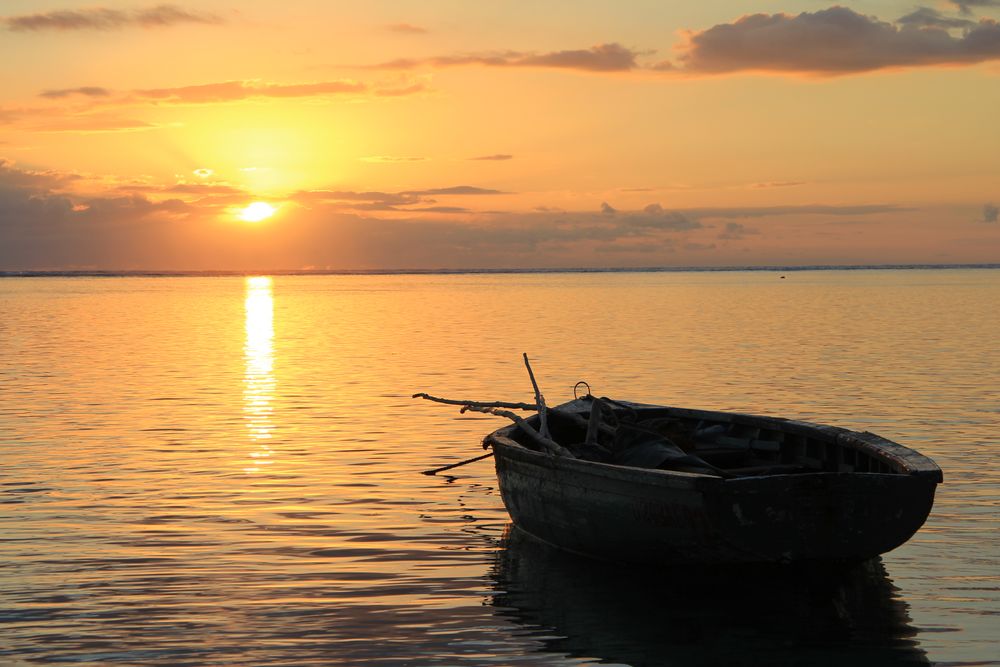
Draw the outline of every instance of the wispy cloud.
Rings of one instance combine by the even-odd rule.
[[[431,206],[408,209],[411,211],[421,213],[461,214],[470,213],[472,210],[464,207],[452,206],[437,205],[435,206]]]
[[[389,88],[348,79],[327,81],[286,83],[255,80],[229,81],[174,87],[141,89],[128,91],[116,91],[100,86],[83,86],[44,90],[38,96],[46,100],[61,101],[77,98],[78,104],[27,108],[0,108],[0,123],[20,122],[29,128],[49,125],[39,124],[40,119],[57,118],[56,124],[85,127],[102,123],[95,115],[104,110],[119,109],[152,103],[158,105],[198,105],[228,103],[251,100],[338,97],[399,97],[416,94],[427,90],[423,82],[396,88]],[[137,121],[124,124],[125,128],[138,126]]]
[[[1000,218],[1000,208],[991,203],[988,203],[983,206],[982,218],[982,222],[989,223],[997,223]]]
[[[749,228],[741,223],[728,222],[716,238],[723,240],[742,240],[748,235],[760,234],[756,229]]]
[[[420,196],[451,195],[493,195],[508,194],[503,191],[466,185],[441,188],[436,188],[421,190],[407,191],[403,194],[410,194]]]
[[[691,252],[702,252],[716,249],[716,245],[712,243],[686,242],[681,246],[683,250]]]
[[[948,16],[937,10],[926,7],[919,7],[912,12],[897,19],[896,23],[900,26],[922,28],[941,28],[946,30],[958,28],[975,28],[976,22],[972,20],[960,17]]]
[[[40,97],[51,99],[60,99],[75,96],[92,97],[90,98],[101,97],[107,97],[111,95],[111,91],[106,88],[94,86],[81,86],[81,87],[62,89],[54,89],[46,90],[39,94]]]
[[[860,216],[876,214],[907,211],[911,209],[891,204],[838,205],[809,204],[805,205],[764,206],[750,207],[714,207],[683,209],[689,214],[700,219],[732,219],[798,215],[835,216]]]
[[[296,192],[289,198],[306,206],[333,206],[339,209],[367,211],[396,211],[401,207],[419,204],[422,199],[413,195],[375,191],[312,190]]]
[[[117,190],[121,192],[139,192],[149,194],[161,194],[166,193],[171,194],[205,196],[210,195],[248,195],[246,191],[241,188],[225,183],[187,183],[181,182],[173,185],[131,184],[118,186]]]
[[[927,11],[917,16],[909,15],[911,22],[897,25],[857,13],[846,7],[836,6],[828,9],[795,15],[781,14],[757,14],[744,16],[732,23],[720,24],[706,30],[688,32],[676,64],[666,62],[656,66],[663,70],[697,74],[718,74],[740,72],[768,72],[832,76],[886,69],[923,66],[972,64],[1000,58],[1000,24],[990,19],[982,19],[970,25],[957,37],[944,28],[967,25],[943,26],[947,21],[939,14]]]
[[[95,30],[102,31],[125,29],[130,27],[159,28],[182,24],[224,24],[223,18],[213,13],[186,9],[170,4],[161,4],[151,7],[132,10],[120,10],[101,7],[77,10],[63,10],[3,17],[0,21],[9,30],[22,32]]]
[[[994,7],[1000,7],[1000,0],[946,0],[952,5],[959,9],[960,12],[964,14],[969,15],[973,13],[973,8],[981,7],[985,8]]]
[[[656,202],[645,207],[641,212],[633,212],[624,217],[628,223],[637,227],[678,232],[699,229],[704,226],[688,211],[672,210],[666,209]]]
[[[57,117],[43,118],[25,125],[25,129],[37,132],[76,133],[85,134],[131,132],[145,131],[161,129],[163,125],[136,119],[114,115],[71,115],[63,117]]]
[[[393,87],[389,86],[381,86],[374,89],[373,94],[378,97],[400,97],[419,94],[430,91],[425,83],[415,83],[413,84]]]
[[[766,189],[790,187],[794,187],[804,185],[805,181],[770,181],[766,182],[760,182],[751,184],[750,187],[754,189]]]
[[[146,130],[153,130],[168,126],[137,119],[122,114],[113,108],[117,104],[112,98],[92,97],[82,105],[69,105],[64,103],[57,106],[43,106],[12,108],[0,108],[0,125],[11,125],[28,132],[65,132],[88,133],[127,132]]]
[[[513,159],[513,155],[509,154],[495,154],[491,155],[487,155],[469,158],[469,160],[476,161],[505,161]]]
[[[401,22],[399,23],[394,23],[386,25],[386,29],[392,32],[403,34],[409,34],[414,35],[425,34],[429,31],[426,28],[409,23]]]
[[[351,80],[336,80],[320,82],[287,84],[258,81],[233,81],[178,87],[137,90],[130,94],[136,99],[178,104],[194,104],[228,102],[256,98],[292,98],[364,93],[369,89],[366,84]]]
[[[617,43],[605,43],[584,49],[537,52],[506,51],[472,54],[462,54],[415,59],[398,59],[371,66],[376,69],[392,69],[405,70],[425,67],[436,68],[476,65],[490,67],[500,67],[513,68],[520,67],[565,69],[592,72],[624,72],[638,68],[636,58],[642,54],[627,48]]]
[[[465,185],[396,192],[328,190],[299,191],[291,196],[293,200],[306,205],[327,205],[343,210],[374,211],[430,212],[448,213],[473,212],[465,208],[450,206],[435,206],[438,202],[432,197],[451,196],[483,196],[509,194],[498,190]]]
[[[402,163],[426,161],[427,157],[417,156],[402,156],[380,155],[374,156],[367,156],[360,158],[363,162],[378,163]]]

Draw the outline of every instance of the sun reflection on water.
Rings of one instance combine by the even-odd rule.
[[[249,435],[255,446],[250,455],[252,462],[245,470],[250,473],[258,471],[260,465],[269,464],[272,450],[268,443],[274,428],[272,417],[275,386],[273,348],[274,333],[272,279],[265,276],[246,277],[245,316],[246,337],[244,349],[245,366],[244,383],[244,414]]]

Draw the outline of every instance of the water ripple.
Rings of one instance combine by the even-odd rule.
[[[798,271],[779,283],[771,273],[587,274],[424,276],[284,276],[273,278],[9,278],[0,282],[0,622],[0,664],[349,665],[811,664],[996,664],[1000,577],[997,449],[1000,271]],[[922,532],[861,577],[809,583],[688,578],[668,572],[622,572],[550,552],[511,533],[489,460],[431,478],[418,472],[473,456],[495,420],[409,399],[415,390],[467,397],[528,398],[531,390],[519,361],[528,351],[550,402],[568,398],[575,381],[586,378],[600,395],[794,417],[875,431],[933,456],[946,471],[934,512]]]

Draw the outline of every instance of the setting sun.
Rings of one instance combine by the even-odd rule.
[[[273,216],[277,210],[275,207],[267,203],[258,201],[252,203],[240,210],[238,217],[242,220],[248,222],[259,222],[264,220]]]

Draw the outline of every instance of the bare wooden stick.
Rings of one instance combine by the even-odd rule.
[[[570,458],[577,458],[571,452],[554,441],[550,438],[543,435],[536,430],[525,420],[514,412],[497,408],[485,407],[478,407],[471,405],[467,405],[462,408],[461,412],[472,411],[506,417],[514,422],[525,434],[549,453]]]
[[[540,432],[543,437],[551,439],[551,434],[548,427],[546,404],[543,396],[540,391],[532,370],[527,353],[523,353],[523,358],[535,395],[536,402],[540,420]]]
[[[490,407],[517,409],[528,411],[538,411],[538,406],[533,404],[514,402],[504,402],[500,401],[492,402],[451,399],[434,396],[421,392],[412,395],[412,398],[419,398],[434,402],[451,405],[461,406]],[[547,408],[547,415],[556,415],[572,422],[579,427],[586,429],[588,425],[588,420],[577,413],[553,408]],[[614,432],[614,428],[607,424],[601,423],[601,432],[610,434]]]
[[[493,452],[489,452],[489,453],[465,460],[456,463],[421,472],[425,475],[434,475],[438,473],[491,457],[493,456]]]
[[[534,404],[511,402],[490,402],[450,399],[432,396],[426,393],[421,392],[413,394],[412,398],[421,398],[429,401],[452,405],[463,406],[491,407],[517,409],[529,411],[537,411],[538,406]]]

